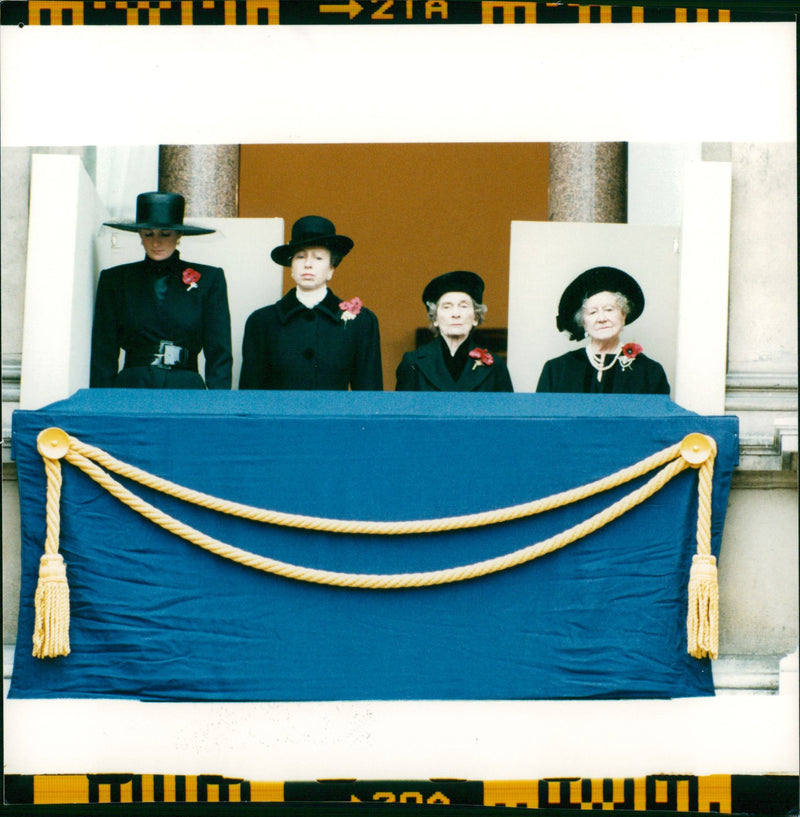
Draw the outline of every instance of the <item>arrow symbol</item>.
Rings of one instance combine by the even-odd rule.
[[[349,17],[351,20],[361,12],[364,8],[355,0],[351,0],[345,5],[320,5],[320,13],[349,13]]]

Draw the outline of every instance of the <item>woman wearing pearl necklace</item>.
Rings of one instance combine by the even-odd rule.
[[[626,394],[669,394],[669,384],[663,368],[658,362],[646,356],[639,344],[631,342],[623,343],[620,338],[623,328],[632,323],[642,314],[645,301],[643,292],[634,278],[621,270],[611,267],[595,267],[584,272],[568,285],[560,300],[556,323],[559,330],[569,332],[570,339],[578,341],[588,336],[587,346],[546,362],[539,379],[537,392],[607,393]]]

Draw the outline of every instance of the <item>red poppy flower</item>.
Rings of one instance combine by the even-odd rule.
[[[359,297],[355,297],[349,301],[340,302],[339,307],[342,311],[351,313],[354,317],[360,313],[363,304]]]
[[[184,284],[195,284],[201,279],[201,274],[192,268],[188,268],[183,271],[182,276],[182,280]]]
[[[639,344],[630,342],[622,345],[622,354],[629,359],[635,359],[643,351],[643,347]]]
[[[347,322],[356,318],[362,307],[362,302],[359,297],[355,297],[349,301],[343,301],[339,303],[339,307],[342,311],[341,317],[343,321]]]
[[[493,364],[494,360],[492,355],[485,349],[476,347],[469,352],[469,356],[476,359],[479,362],[475,365],[485,365],[489,366]]]

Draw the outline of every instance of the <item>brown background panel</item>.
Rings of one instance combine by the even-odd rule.
[[[342,298],[360,297],[380,320],[385,390],[394,390],[394,372],[404,352],[414,348],[415,329],[427,323],[420,292],[433,276],[453,269],[471,269],[486,280],[487,327],[507,326],[510,222],[514,220],[547,220],[548,144],[536,143],[488,143],[406,144],[378,144],[243,145],[241,150],[239,217],[283,217],[288,240],[293,221],[306,214],[322,215],[334,221],[338,232],[351,236],[356,245],[337,270],[330,286]],[[293,285],[288,275],[284,275],[284,292]]]

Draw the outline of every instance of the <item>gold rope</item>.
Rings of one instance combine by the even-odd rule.
[[[675,444],[609,476],[582,486],[527,503],[473,514],[435,519],[386,522],[328,519],[262,509],[218,498],[181,486],[120,461],[103,451],[69,436],[69,455],[78,454],[101,465],[108,470],[152,489],[205,508],[254,521],[302,529],[339,533],[392,535],[439,532],[478,527],[514,520],[564,506],[631,481],[680,456],[681,443]]]
[[[63,457],[129,507],[165,529],[209,551],[243,565],[284,577],[313,583],[364,589],[395,589],[430,586],[472,579],[522,564],[563,547],[599,529],[650,497],[675,476],[690,466],[701,469],[698,491],[698,557],[710,558],[711,465],[716,447],[712,439],[700,434],[690,434],[683,441],[614,474],[584,486],[532,502],[487,512],[439,519],[398,522],[365,522],[327,519],[269,511],[226,501],[184,488],[114,459],[100,449],[82,443],[59,429],[48,429],[40,434],[39,449],[45,460]],[[302,567],[260,556],[214,539],[166,514],[135,495],[91,460],[96,459],[109,469],[144,485],[198,505],[245,518],[288,526],[337,532],[400,534],[452,530],[498,523],[562,506],[626,482],[659,466],[664,466],[642,486],[588,519],[553,537],[502,556],[463,566],[434,571],[398,574],[353,574]],[[693,594],[692,583],[698,584],[694,565],[690,583],[690,616],[699,619],[692,632],[700,632],[704,644],[713,641],[715,634],[703,634],[717,628],[717,619],[711,607],[702,601],[709,593]],[[48,473],[48,509],[54,499],[57,506],[60,481],[51,480]],[[689,635],[689,651],[694,655],[707,649]],[[711,618],[705,625],[698,617],[711,613]],[[48,522],[48,542],[52,536]],[[694,613],[691,606],[695,596]]]
[[[686,460],[678,459],[667,465],[640,488],[583,522],[554,537],[506,555],[465,566],[425,572],[398,574],[355,574],[301,567],[267,558],[218,541],[175,519],[136,496],[89,460],[70,452],[66,458],[123,503],[161,527],[215,554],[253,568],[285,577],[314,583],[365,589],[394,589],[430,586],[475,578],[516,566],[551,552],[593,532],[637,505],[656,492],[673,477],[688,467]]]

